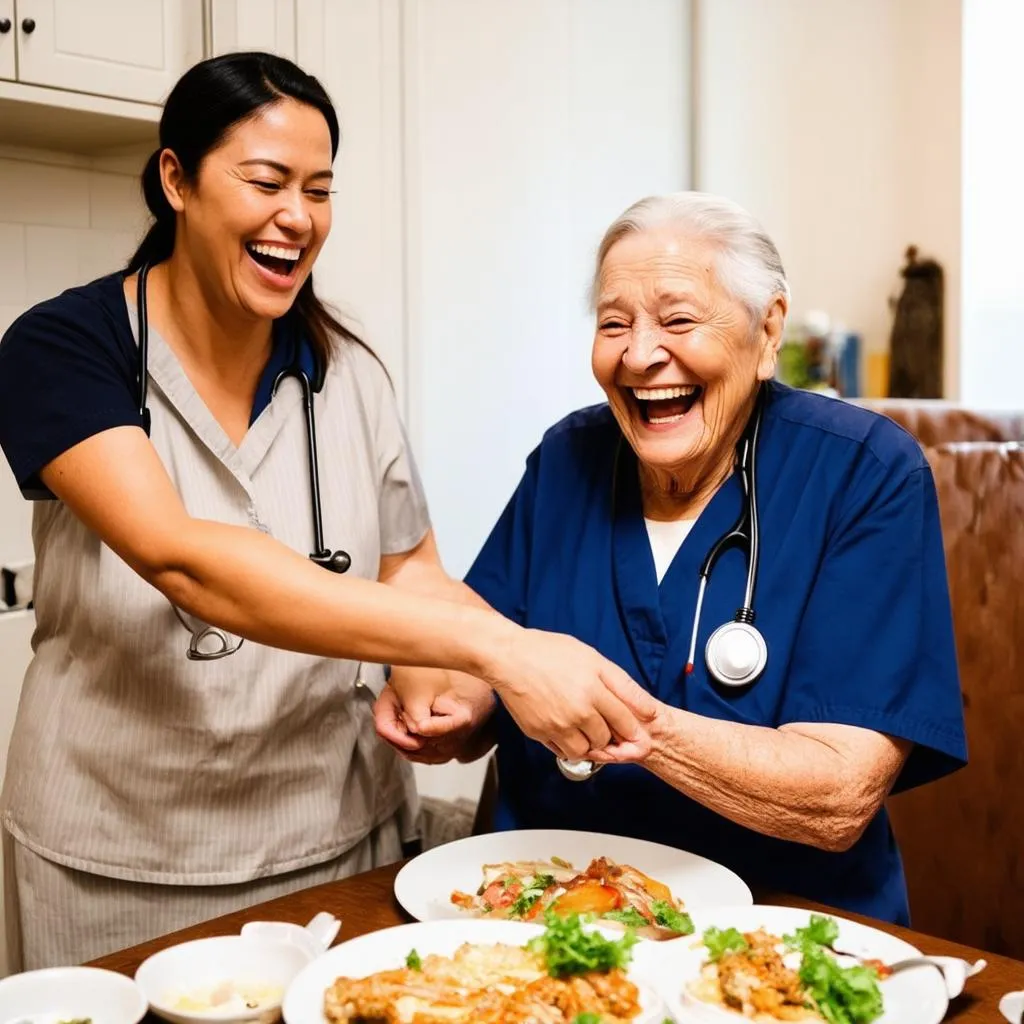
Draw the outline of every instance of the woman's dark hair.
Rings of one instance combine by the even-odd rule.
[[[204,158],[223,141],[232,128],[257,114],[263,107],[289,97],[317,109],[326,120],[331,139],[332,161],[338,151],[340,133],[337,115],[329,97],[319,81],[285,58],[262,52],[237,52],[211,58],[194,65],[179,79],[166,100],[159,125],[159,145],[146,164],[141,180],[143,195],[154,222],[128,264],[126,273],[136,273],[142,265],[159,263],[171,257],[175,245],[176,215],[164,193],[160,176],[160,155],[165,148],[174,152],[187,179],[194,181]],[[341,323],[316,295],[311,274],[301,288],[291,312],[312,344],[322,369],[329,363],[335,334],[368,348],[363,341]]]

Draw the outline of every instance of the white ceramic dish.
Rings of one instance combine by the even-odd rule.
[[[654,980],[671,1014],[679,1020],[701,1024],[740,1024],[747,1019],[737,1013],[699,1000],[688,992],[687,985],[698,977],[707,952],[698,938],[710,926],[750,931],[760,928],[780,936],[807,925],[811,912],[785,907],[756,905],[747,907],[711,908],[697,910],[691,915],[695,926],[695,935],[659,943],[649,942],[639,944],[634,951],[636,969]],[[948,1001],[943,975],[931,966],[907,968],[880,983],[885,1012],[874,1024],[939,1024],[947,1013]],[[830,914],[840,927],[836,947],[862,958],[875,958],[889,963],[920,954],[913,946],[889,934]],[[855,961],[840,959],[844,966]]]
[[[375,972],[403,967],[410,951],[414,949],[422,956],[430,954],[450,955],[464,943],[521,945],[544,931],[542,926],[510,921],[471,920],[424,922],[393,927],[364,935],[340,944],[305,968],[286,993],[283,1009],[285,1024],[326,1024],[323,1008],[325,992],[339,976],[364,977]],[[631,966],[629,976],[640,988],[643,1011],[633,1024],[660,1024],[666,1017],[665,1004],[652,984]],[[609,932],[608,937],[621,938],[621,932]]]
[[[604,856],[619,863],[628,864],[668,886],[676,898],[683,900],[686,911],[709,906],[752,904],[751,891],[738,875],[714,861],[660,844],[619,836],[568,830],[521,830],[472,836],[428,850],[405,865],[395,878],[394,891],[399,902],[416,920],[472,919],[449,901],[453,890],[475,893],[481,882],[483,864],[522,860],[548,860],[555,855],[583,871],[593,858]]]
[[[999,1009],[1004,1017],[1013,1024],[1024,1024],[1024,991],[1013,991],[1005,994],[1000,1000]]]
[[[173,1024],[242,1024],[247,1021],[268,1024],[279,1019],[281,1005],[287,988],[306,966],[322,955],[336,936],[342,922],[327,914],[318,914],[305,928],[284,922],[255,922],[245,925],[239,934],[212,937],[174,945],[153,955],[141,964],[134,978],[153,1012]],[[213,995],[224,1000],[219,1006],[197,1009],[194,1004],[208,1001]],[[258,1003],[254,1007],[245,1006],[247,996]]]
[[[146,1013],[147,1003],[142,991],[130,978],[114,972],[93,968],[75,966],[42,969],[9,976],[0,982],[0,1024],[57,1024],[61,1021],[88,1018],[95,1024],[137,1024]]]

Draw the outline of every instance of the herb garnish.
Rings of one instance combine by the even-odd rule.
[[[680,911],[666,900],[654,900],[651,904],[651,909],[658,925],[671,929],[683,935],[689,935],[695,930],[689,915]]]
[[[735,928],[721,930],[715,927],[710,927],[703,932],[702,941],[708,951],[710,961],[716,962],[727,953],[736,952],[741,952],[749,948],[749,944],[742,934]]]
[[[828,951],[840,936],[836,920],[823,915],[812,914],[808,925],[783,938],[786,945],[802,954],[799,976],[815,1009],[831,1024],[869,1024],[883,1013],[883,1002],[875,970],[865,965],[842,967]]]
[[[648,920],[634,907],[629,907],[623,910],[614,910],[605,912],[601,915],[602,919],[611,920],[632,927],[644,927],[649,924]]]
[[[606,972],[616,968],[624,969],[632,959],[632,948],[639,940],[631,930],[619,940],[609,940],[596,931],[583,931],[581,915],[573,914],[561,917],[549,909],[545,915],[546,930],[543,934],[530,940],[527,945],[528,950],[544,957],[549,975],[559,978],[593,971]]]
[[[514,900],[509,909],[509,915],[515,917],[523,917],[540,898],[549,887],[554,884],[554,877],[550,875],[538,875],[533,878],[528,887],[525,887],[518,897]]]
[[[422,960],[416,949],[414,947],[406,957],[406,964],[407,968],[417,971],[422,971]]]

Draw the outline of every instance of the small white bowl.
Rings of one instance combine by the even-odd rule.
[[[0,1024],[56,1024],[60,1021],[88,1018],[95,1024],[138,1024],[147,1011],[147,1002],[140,988],[129,978],[115,972],[95,968],[72,966],[41,969],[12,975],[0,981]]]
[[[336,936],[341,923],[329,914],[319,914],[305,928],[284,922],[254,922],[243,927],[240,934],[219,936],[182,943],[156,953],[141,964],[134,977],[153,1012],[173,1024],[244,1024],[249,1021],[270,1024],[279,1019],[285,991],[298,974],[325,951]],[[256,994],[260,998],[257,1006],[248,1009],[237,994],[224,1004],[203,1009],[181,1007],[180,1002],[187,1000],[203,1001],[219,990]]]

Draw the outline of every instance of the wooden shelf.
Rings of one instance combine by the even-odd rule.
[[[158,105],[133,102],[0,80],[0,144],[20,146],[96,156],[110,149],[145,145],[156,146],[161,109]]]

